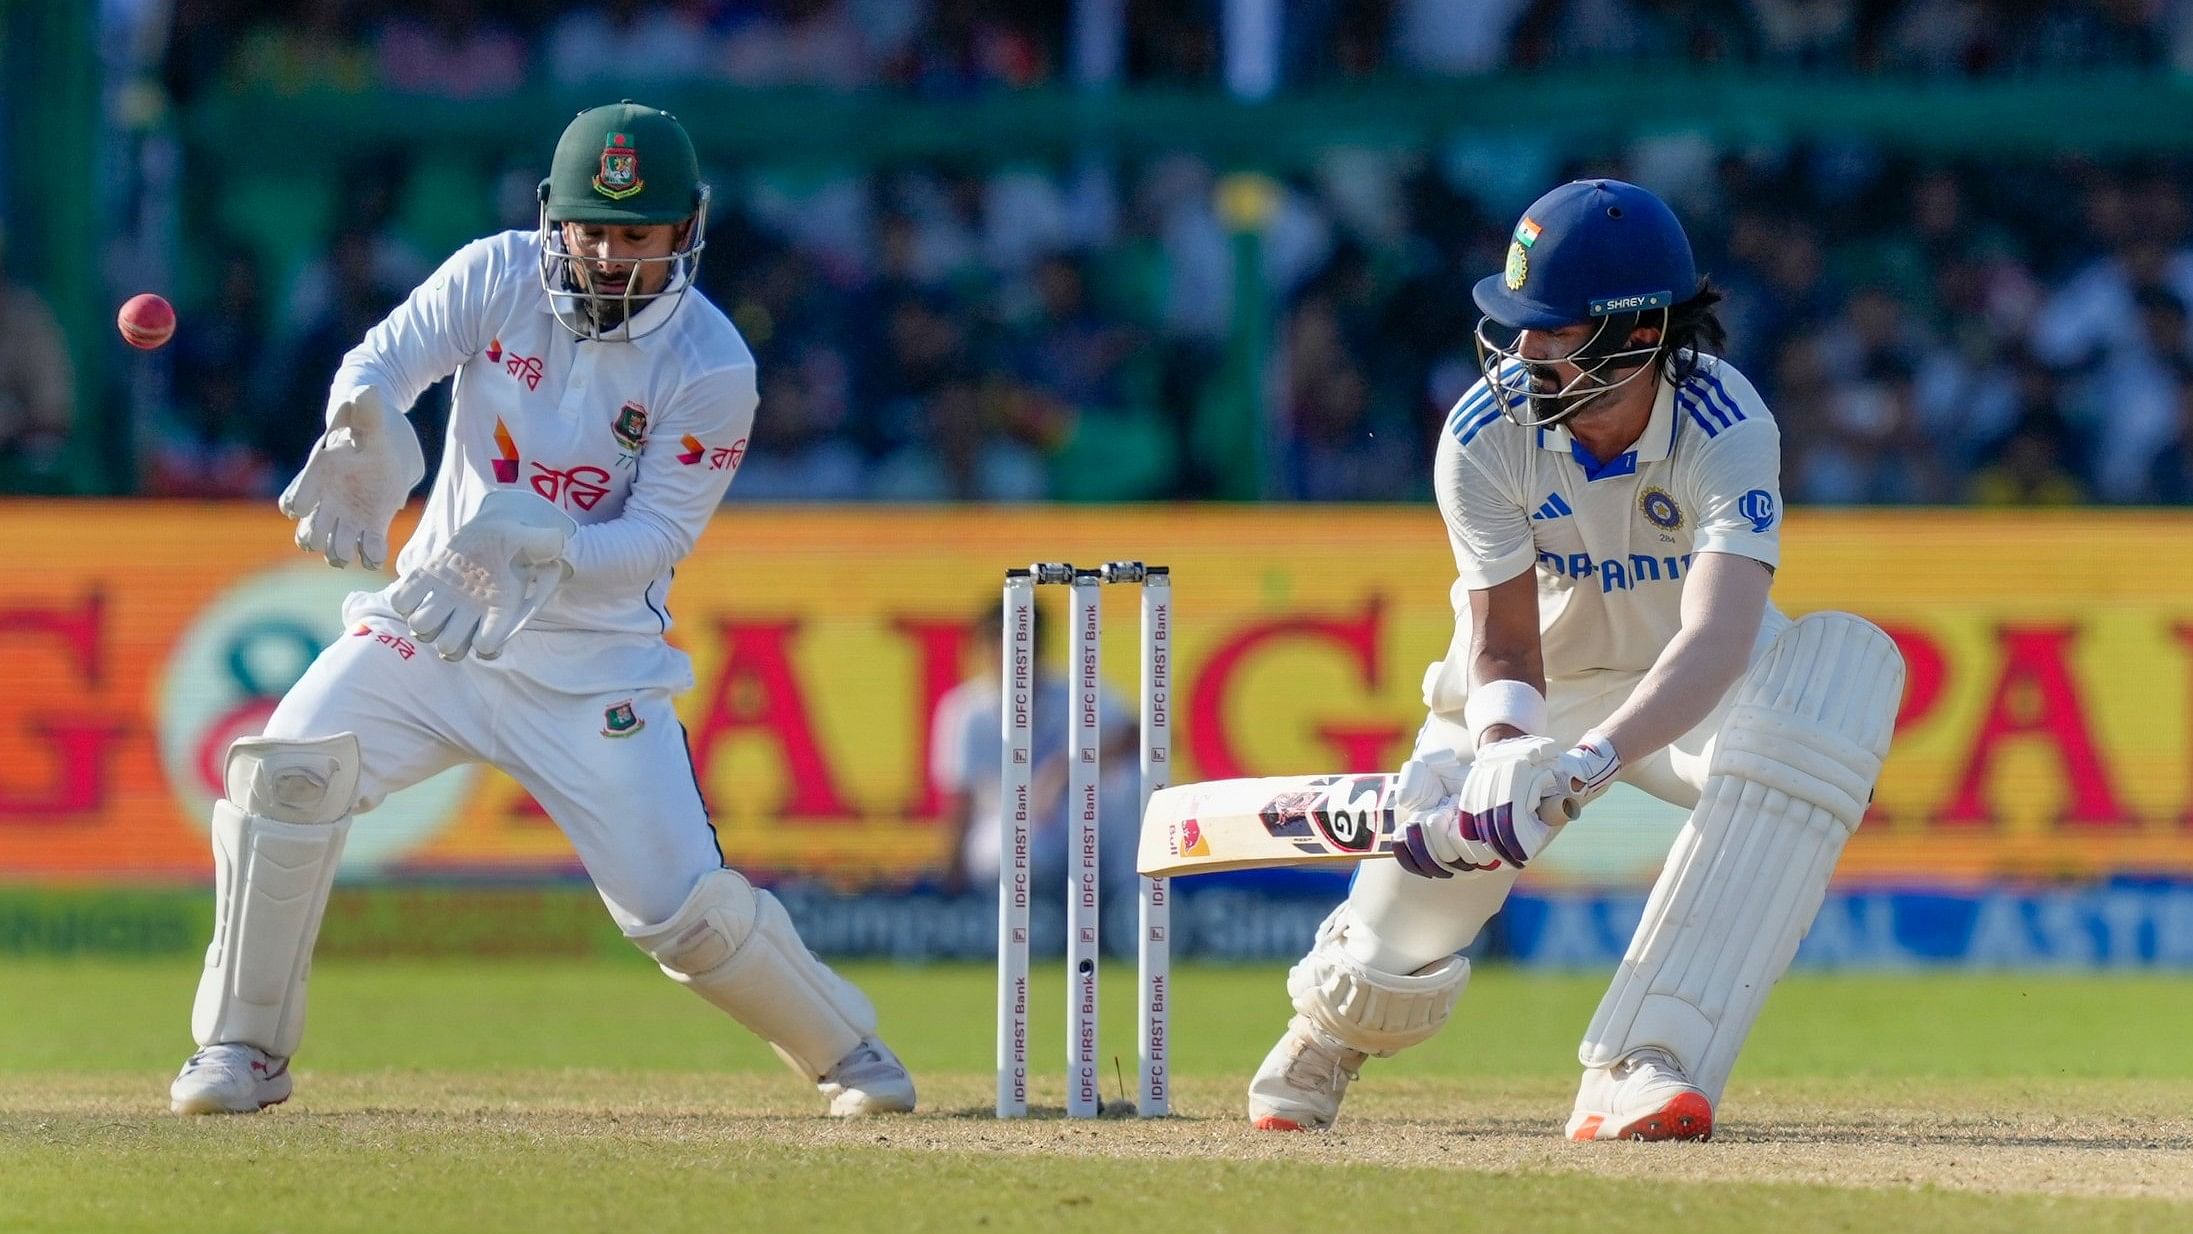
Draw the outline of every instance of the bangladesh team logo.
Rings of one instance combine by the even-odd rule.
[[[592,182],[594,190],[611,200],[622,200],[640,192],[644,186],[644,180],[640,177],[637,153],[628,134],[613,131],[608,136],[600,156],[598,171]]]
[[[604,726],[600,731],[601,736],[616,738],[627,737],[645,729],[645,721],[637,717],[631,699],[607,707],[604,712]]]
[[[619,446],[629,452],[636,452],[640,450],[645,440],[649,414],[641,403],[628,401],[620,409],[612,423],[612,432]]]

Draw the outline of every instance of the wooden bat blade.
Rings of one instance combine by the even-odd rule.
[[[1205,781],[1154,791],[1142,824],[1137,867],[1144,876],[1168,876],[1265,867],[1350,865],[1371,857],[1390,855],[1395,841],[1393,774],[1339,774]]]

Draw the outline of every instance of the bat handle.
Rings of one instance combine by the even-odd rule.
[[[1581,807],[1577,798],[1564,794],[1546,798],[1539,804],[1538,815],[1541,821],[1552,827],[1559,827],[1578,818]]]

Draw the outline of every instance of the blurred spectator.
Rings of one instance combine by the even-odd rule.
[[[764,398],[739,494],[744,499],[999,499],[1241,495],[1242,434],[1270,425],[1268,485],[1304,500],[1398,499],[1422,491],[1443,415],[1476,377],[1469,281],[1500,266],[1513,213],[1552,180],[1596,173],[1631,177],[1671,196],[1724,300],[1730,356],[1762,389],[1783,424],[1791,496],[1824,502],[1939,501],[2010,487],[2044,438],[2063,449],[2060,468],[2095,500],[2158,500],[2185,453],[2181,372],[2193,350],[2188,156],[1916,157],[1857,133],[1716,147],[1706,135],[1661,135],[1621,145],[1477,138],[1466,118],[1427,143],[1340,139],[1307,155],[1275,134],[1163,136],[963,147],[966,158],[904,158],[856,144],[710,167],[718,198],[702,285],[744,330],[760,361]],[[557,84],[708,78],[737,85],[963,96],[1052,85],[1071,58],[1075,0],[662,0],[365,4],[357,0],[177,0],[166,76],[181,97],[215,80],[254,90],[369,89],[375,49],[387,84],[448,98],[490,97],[522,89],[529,65]],[[1326,86],[1344,103],[1380,75],[1466,76],[1523,70],[1703,71],[1733,63],[1831,76],[1997,76],[2193,64],[2193,2],[2150,0],[1289,0],[1281,33],[1282,89]],[[255,246],[260,271],[247,281],[217,262],[205,298],[228,304],[244,281],[271,312],[253,342],[221,333],[175,353],[184,400],[154,448],[180,448],[178,475],[223,474],[202,455],[243,439],[277,476],[300,444],[250,419],[261,386],[320,403],[326,368],[383,307],[419,281],[452,234],[504,216],[528,227],[543,153],[512,134],[490,149],[399,143],[349,160],[330,199],[309,169],[241,183],[185,170],[193,209]],[[1217,91],[1226,0],[1123,0],[1122,87]],[[1269,160],[1272,208],[1251,248],[1216,207],[1242,160]],[[1239,257],[1260,251],[1268,322],[1241,318]],[[186,145],[199,161],[233,148]],[[493,202],[460,200],[477,183]]]
[[[329,293],[325,307],[299,332],[281,369],[280,395],[268,416],[260,420],[255,443],[285,479],[299,468],[322,430],[329,382],[345,355],[411,288],[390,286],[377,273],[373,237],[359,230],[347,230],[335,236],[328,263]],[[427,476],[432,477],[441,437],[437,427],[438,396],[429,396],[411,413],[427,457]]]
[[[2176,420],[2171,438],[2157,454],[2152,465],[2147,489],[2141,498],[2149,504],[2184,505],[2193,504],[2193,366],[2180,366],[2174,374]]]
[[[563,85],[624,82],[654,82],[698,77],[703,71],[709,50],[708,5],[700,0],[664,3],[659,0],[609,0],[567,12],[548,33],[546,57],[552,79]]]
[[[766,0],[751,7],[733,26],[724,45],[719,70],[727,80],[749,86],[822,86],[849,91],[871,82],[882,57],[844,0]]]
[[[1046,82],[1055,74],[1062,35],[1058,4],[993,5],[977,0],[932,0],[926,17],[905,48],[893,57],[888,78],[923,94],[961,94],[992,87],[1023,89]],[[1050,21],[1038,21],[1039,12],[1051,8]]]
[[[527,45],[514,31],[487,17],[481,0],[437,0],[421,6],[423,14],[394,17],[381,28],[377,48],[382,82],[394,90],[456,100],[473,100],[508,96],[524,82],[530,57]]]
[[[265,297],[259,267],[248,251],[233,247],[220,256],[218,286],[214,301],[189,314],[194,326],[180,334],[174,344],[172,407],[144,447],[144,490],[148,495],[174,497],[236,497],[272,495],[290,478],[267,453],[271,444],[289,439],[283,420],[298,416],[314,428],[309,408],[270,403],[260,385],[268,364]],[[302,453],[282,458],[284,463],[302,463]]]
[[[359,94],[374,85],[376,61],[366,45],[359,0],[305,0],[297,12],[275,15],[243,36],[230,61],[230,78],[237,86],[291,96],[324,89]]]
[[[994,894],[1001,867],[999,837],[1003,822],[999,799],[1003,742],[1000,711],[1003,604],[992,599],[977,612],[968,632],[967,676],[939,700],[930,727],[931,775],[942,797],[949,856],[939,878],[948,895],[973,890]],[[1066,727],[1073,708],[1069,681],[1052,663],[1051,621],[1038,618],[1030,635],[1035,657],[1029,805],[1031,883],[1039,887],[1059,886],[1066,877],[1068,837]],[[1115,903],[1132,901],[1136,881],[1134,857],[1139,827],[1138,724],[1134,716],[1108,688],[1098,702],[1102,738],[1099,813],[1100,894]]]
[[[2079,504],[2088,499],[2083,486],[2065,462],[2071,451],[2072,433],[2061,417],[2050,411],[2035,410],[2024,415],[1998,447],[1994,459],[1973,475],[1965,497],[1974,504],[2025,509]]]
[[[36,291],[7,277],[5,235],[0,233],[0,493],[58,493],[70,491],[75,479],[69,468],[69,444],[75,416],[75,371],[66,341],[49,306]]]

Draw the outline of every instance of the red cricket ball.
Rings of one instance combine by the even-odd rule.
[[[177,317],[170,303],[158,294],[146,292],[132,297],[120,308],[117,323],[124,340],[134,347],[146,350],[158,348],[169,341],[176,329]]]

